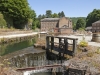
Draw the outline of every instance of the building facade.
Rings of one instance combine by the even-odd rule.
[[[69,18],[63,17],[61,18],[47,18],[41,19],[41,31],[50,32],[54,32],[67,33],[72,33],[73,32],[72,27],[72,22]]]
[[[98,21],[97,21],[93,23],[92,24],[92,32],[95,33],[100,32],[100,20]]]

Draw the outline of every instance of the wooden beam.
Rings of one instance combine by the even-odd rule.
[[[61,64],[57,64],[53,65],[47,65],[45,66],[33,67],[21,68],[16,69],[16,71],[28,71],[35,70],[46,69],[47,68],[48,69],[56,67],[59,67],[63,65]]]

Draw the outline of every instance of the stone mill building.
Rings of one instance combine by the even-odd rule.
[[[92,32],[95,33],[99,32],[100,34],[100,20],[98,21],[97,21],[93,23],[92,24]]]
[[[63,17],[61,18],[47,18],[41,19],[41,32],[44,32],[42,31],[47,32],[60,32],[62,35],[64,33],[65,35],[65,33],[69,34],[73,32],[72,27],[72,22],[69,18]]]

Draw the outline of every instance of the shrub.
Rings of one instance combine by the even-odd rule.
[[[83,41],[80,41],[79,46],[83,47],[87,47],[88,46],[88,42],[84,41],[86,40],[81,40]]]

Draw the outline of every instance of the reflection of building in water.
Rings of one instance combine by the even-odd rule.
[[[100,20],[98,21],[97,21],[93,23],[92,24],[92,31],[93,33],[98,32],[100,32]]]
[[[47,18],[41,19],[41,31],[44,31],[49,32],[47,31],[51,32],[55,32],[66,33],[72,33],[72,22],[69,18],[63,17],[61,18]]]

